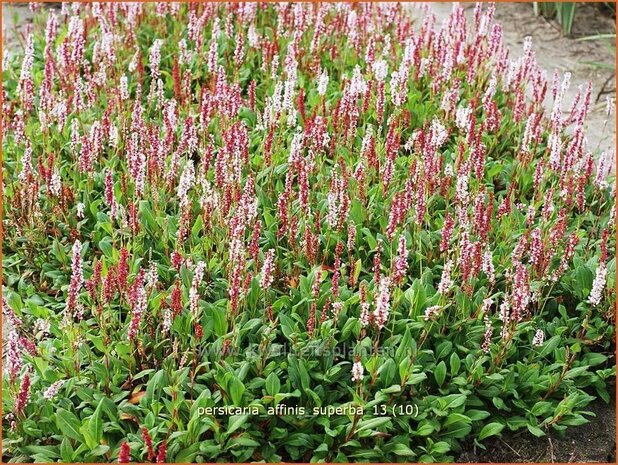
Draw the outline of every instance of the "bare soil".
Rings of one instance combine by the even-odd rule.
[[[515,433],[503,431],[501,438],[494,438],[485,442],[486,449],[482,450],[469,444],[456,461],[462,463],[548,463],[552,462],[565,463],[616,463],[616,408],[614,399],[609,405],[600,400],[596,400],[586,409],[596,414],[591,419],[590,423],[577,427],[569,427],[562,436],[555,432],[550,432],[547,436],[539,438],[532,435],[526,430]]]

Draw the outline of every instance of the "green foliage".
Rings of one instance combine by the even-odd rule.
[[[577,4],[576,2],[535,2],[533,3],[535,14],[537,15],[541,15],[548,19],[555,19],[562,28],[564,35],[569,36],[571,33],[575,16]]]

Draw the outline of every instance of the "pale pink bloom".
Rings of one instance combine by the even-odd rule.
[[[590,292],[588,300],[592,306],[597,306],[601,302],[602,298],[603,291],[606,283],[607,273],[607,266],[603,261],[597,268],[595,277],[593,282],[592,289]]]
[[[449,212],[445,217],[442,232],[440,248],[440,252],[443,252],[447,250],[453,231],[455,223],[454,219]]]
[[[493,302],[491,298],[487,298],[483,300],[483,303],[481,308],[481,312],[484,314],[488,314],[488,313],[490,309],[493,304]]]
[[[23,183],[27,181],[30,174],[33,173],[32,158],[32,149],[31,145],[29,141],[27,141],[23,156],[21,161],[22,163],[22,169],[18,177],[19,181]]]
[[[267,251],[261,271],[260,286],[265,292],[272,284],[274,279],[273,275],[274,265],[274,256],[275,250],[271,249]]]
[[[61,182],[61,178],[59,173],[57,169],[54,169],[51,177],[49,186],[50,192],[53,196],[58,197],[60,194],[62,185]]]
[[[160,39],[156,39],[153,44],[150,50],[150,69],[153,82],[159,77],[159,68],[161,56],[161,47],[164,42]]]
[[[351,222],[348,226],[348,230],[347,247],[349,253],[353,252],[355,247],[355,243],[357,232],[355,225]]]
[[[134,182],[137,195],[141,196],[144,190],[146,170],[146,160],[143,147],[139,144],[139,137],[138,133],[132,133],[129,141],[127,153],[127,166],[130,174]]]
[[[456,198],[458,202],[462,205],[466,205],[469,201],[469,163],[467,160],[461,167],[457,174],[456,189]]]
[[[256,48],[259,46],[260,40],[259,34],[257,32],[255,24],[251,24],[249,27],[247,35],[248,40],[249,44],[252,48]]]
[[[611,173],[615,152],[611,151],[604,151],[600,156],[598,161],[596,175],[594,182],[599,188],[604,189],[608,187],[609,185],[606,179]]]
[[[167,308],[163,311],[163,317],[162,330],[163,334],[165,334],[170,330],[172,323],[172,313],[171,309]]]
[[[46,400],[50,400],[57,395],[58,392],[65,382],[65,380],[58,380],[51,385],[43,392],[43,396]]]
[[[521,144],[520,150],[526,154],[531,152],[531,144],[539,139],[541,126],[540,125],[541,118],[541,114],[537,113],[531,113],[527,120],[524,133]]]
[[[407,272],[408,265],[407,261],[409,252],[407,246],[405,235],[401,234],[399,238],[398,249],[398,254],[395,260],[393,272],[393,282],[399,283],[405,276]]]
[[[363,378],[364,368],[361,362],[360,361],[356,361],[353,365],[352,370],[352,381],[354,382],[361,381]]]
[[[544,341],[545,337],[543,330],[539,329],[535,332],[535,334],[532,343],[533,348],[534,347],[538,347],[542,345]]]
[[[380,281],[377,301],[376,302],[376,307],[373,314],[375,324],[381,329],[384,327],[389,315],[390,307],[390,279],[387,277],[382,277]]]
[[[195,173],[194,166],[192,161],[188,161],[181,175],[180,180],[178,184],[177,191],[177,196],[179,200],[180,207],[184,209],[190,204],[190,200],[187,194],[193,185],[195,180]]]
[[[339,302],[334,302],[331,307],[331,309],[334,319],[337,319],[339,314],[343,308],[344,304],[343,302],[337,301]]]
[[[438,316],[441,309],[441,305],[433,305],[435,306],[428,307],[425,311],[423,318],[426,320],[434,319]]]
[[[534,221],[535,216],[536,214],[536,210],[534,206],[533,205],[529,205],[528,207],[526,221],[528,225],[531,225]]]
[[[128,100],[130,95],[129,96],[128,83],[128,79],[126,75],[123,75],[120,79],[120,96],[122,100]]]
[[[72,271],[65,311],[67,316],[77,312],[79,292],[83,283],[82,257],[81,256],[81,241],[76,240],[72,248]]]
[[[562,113],[562,105],[563,97],[570,86],[571,72],[566,72],[563,77],[563,80],[560,89],[552,89],[554,93],[554,103],[550,117],[553,125],[556,128],[561,128],[563,124]],[[557,75],[554,76],[557,78]]]
[[[15,380],[19,374],[23,365],[23,360],[21,354],[21,348],[20,339],[18,334],[14,329],[9,333],[6,354],[6,370],[11,381]]]
[[[563,143],[560,136],[557,131],[553,131],[548,137],[547,145],[550,152],[549,163],[550,168],[555,171],[559,171],[561,164]]]
[[[610,95],[606,96],[606,117],[609,118],[613,113],[615,109],[615,101]]]
[[[446,294],[454,284],[453,280],[451,278],[451,274],[453,267],[453,261],[449,259],[447,263],[444,266],[441,277],[441,280],[438,286],[438,293],[442,294]]]
[[[484,95],[483,100],[483,104],[485,108],[486,111],[489,105],[489,104],[492,100],[496,91],[497,80],[495,75],[492,75],[487,89]]]
[[[39,337],[50,334],[51,325],[49,320],[48,320],[40,318],[35,321],[35,323],[33,329],[33,333]]]
[[[155,288],[158,282],[158,269],[156,263],[152,262],[146,274],[146,287],[149,288]]]
[[[324,96],[326,93],[327,88],[329,80],[329,77],[327,72],[325,68],[320,75],[318,81],[318,85],[317,89],[319,95]]]
[[[502,329],[501,336],[503,339],[507,336],[508,330],[508,326],[511,320],[510,306],[509,301],[505,299],[500,306],[498,317],[502,322]]]
[[[76,214],[78,219],[82,219],[84,218],[85,206],[82,202],[79,202],[76,206]]]
[[[18,327],[22,325],[21,319],[15,314],[13,310],[8,303],[5,294],[2,297],[2,306],[3,316],[7,318],[11,323],[14,327]]]
[[[530,263],[534,265],[539,265],[543,257],[543,246],[540,227],[539,229],[538,227],[533,230],[531,237],[530,254]]]
[[[513,303],[512,314],[512,318],[516,321],[520,321],[529,304],[531,295],[528,270],[523,264],[517,262],[513,286],[512,299]]]
[[[361,326],[364,327],[368,326],[370,318],[370,312],[369,314],[370,306],[369,302],[364,301],[366,302],[361,302],[360,307],[361,307],[360,320]]]
[[[129,291],[129,301],[131,305],[132,315],[128,331],[128,337],[129,341],[133,341],[138,334],[143,315],[147,308],[147,297],[144,285],[144,273],[142,269],[136,277]]]
[[[472,109],[468,106],[464,107],[459,107],[456,112],[456,116],[455,121],[457,128],[467,133],[470,127],[470,117],[472,113]]]
[[[234,63],[235,61],[236,66],[240,67],[243,63],[244,56],[245,52],[244,45],[244,36],[241,34],[237,34],[237,39],[236,46],[234,52]]]
[[[34,62],[34,38],[32,33],[26,37],[26,45],[18,86],[18,90],[23,106],[26,111],[30,111],[34,100],[34,82],[32,76],[32,69]]]
[[[338,173],[336,169],[334,169],[332,177],[330,190],[328,196],[328,207],[327,222],[330,227],[338,231],[347,218],[350,205],[350,199],[347,190],[347,180]]]
[[[391,74],[390,86],[391,90],[391,98],[392,102],[395,107],[400,107],[405,101],[407,93],[407,85],[408,73],[406,68],[405,70],[393,71]]]
[[[490,250],[488,250],[483,254],[482,269],[486,275],[491,285],[495,284],[495,272],[493,262],[492,254]]]
[[[493,328],[489,319],[489,317],[486,313],[484,316],[485,330],[483,341],[481,348],[484,353],[489,353],[491,345],[491,339],[493,332]]]
[[[204,261],[200,261],[197,265],[195,269],[191,287],[189,293],[189,300],[191,312],[196,316],[198,315],[198,309],[199,311],[198,303],[199,299],[198,286],[202,281],[204,277],[204,273],[206,265]]]
[[[376,80],[381,83],[385,81],[388,73],[388,66],[385,60],[381,59],[373,62],[371,67]]]

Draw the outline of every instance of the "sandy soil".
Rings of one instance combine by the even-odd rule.
[[[615,48],[603,41],[580,41],[562,36],[556,24],[534,16],[532,6],[525,3],[502,3],[496,5],[496,20],[503,24],[505,41],[510,46],[513,58],[521,54],[524,38],[531,35],[537,59],[550,75],[556,69],[561,72],[570,71],[572,75],[570,90],[565,102],[568,106],[579,86],[591,81],[593,85],[593,101],[597,100],[589,117],[587,131],[590,149],[616,150],[616,125],[613,117],[605,128],[605,95],[615,96]],[[588,408],[596,415],[589,424],[574,428],[569,428],[563,437],[536,438],[527,433],[503,433],[502,437],[486,443],[486,450],[475,449],[472,445],[467,446],[457,462],[616,462],[616,424],[615,401],[608,405],[599,400]],[[615,23],[611,18],[599,14],[597,5],[585,5],[578,8],[573,35],[580,38],[601,33],[615,33]],[[22,31],[32,16],[27,7],[2,4],[2,26],[5,47],[11,48],[19,45],[16,32]],[[431,7],[440,21],[450,13],[453,6],[449,3],[432,3]],[[5,324],[2,329],[3,339],[7,336],[9,328]],[[466,11],[470,14],[474,4],[466,4]],[[589,62],[604,63],[604,67],[594,66]],[[412,14],[420,14],[412,6]]]

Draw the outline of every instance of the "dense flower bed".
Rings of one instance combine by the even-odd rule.
[[[441,26],[429,12],[416,24],[403,6],[387,4],[64,4],[61,11],[37,13],[20,52],[3,58],[3,315],[12,327],[7,343],[3,384],[3,457],[13,461],[446,461],[455,459],[464,442],[477,444],[508,429],[526,429],[537,436],[586,422],[586,407],[596,396],[609,400],[606,381],[614,377],[615,293],[615,186],[611,175],[613,153],[598,154],[585,137],[585,118],[591,107],[591,87],[582,88],[573,102],[563,101],[570,75],[547,75],[537,64],[529,40],[517,60],[506,49],[491,6],[477,8],[468,20],[459,6]]]

